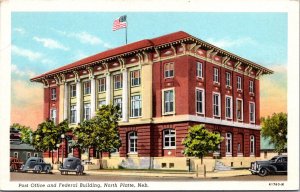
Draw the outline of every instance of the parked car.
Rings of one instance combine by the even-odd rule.
[[[26,162],[25,164],[21,166],[21,171],[24,172],[33,171],[35,173],[42,173],[40,172],[50,173],[51,171],[51,164],[45,163],[43,159],[39,157],[30,157]]]
[[[252,162],[249,171],[253,174],[257,174],[261,176],[265,176],[269,174],[286,173],[287,173],[287,156],[285,155],[278,155],[280,156],[276,156],[269,160],[265,161],[258,161]]]
[[[75,172],[77,176],[78,175],[82,175],[84,170],[84,166],[81,164],[81,160],[79,158],[73,157],[69,157],[65,159],[65,160],[59,169],[59,170],[63,176],[63,174],[68,174],[70,172]]]
[[[10,157],[10,171],[12,172],[20,170],[21,166],[22,166],[23,162],[17,158],[13,157]]]

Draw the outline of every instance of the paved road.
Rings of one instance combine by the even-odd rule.
[[[209,178],[203,179],[188,177],[151,177],[131,176],[109,175],[87,175],[89,174],[78,176],[74,174],[66,175],[60,175],[59,173],[51,174],[42,174],[26,173],[13,172],[11,175],[11,181],[84,181],[82,182],[89,181],[197,181],[201,180],[210,181],[287,181],[287,175],[273,175],[262,177],[255,175],[238,176],[232,177],[227,177]]]

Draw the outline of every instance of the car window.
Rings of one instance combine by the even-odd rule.
[[[73,162],[73,159],[68,159],[68,162]]]
[[[276,157],[272,157],[274,158],[270,159],[270,161],[274,161],[278,158]]]
[[[34,162],[37,161],[33,159],[31,160],[30,161],[30,162]]]
[[[287,162],[287,157],[283,157],[282,160],[282,162]]]

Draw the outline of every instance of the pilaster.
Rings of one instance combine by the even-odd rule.
[[[123,83],[122,96],[122,121],[124,122],[128,122],[128,73],[126,68],[124,68],[122,72],[123,80],[122,85]]]

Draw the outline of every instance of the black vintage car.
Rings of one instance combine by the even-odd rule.
[[[251,166],[249,170],[253,174],[257,174],[261,176],[265,176],[269,174],[286,173],[287,173],[287,156],[285,155],[278,155],[280,156],[276,156],[269,160],[265,161],[256,161],[251,163]]]
[[[84,166],[81,164],[81,160],[79,158],[73,157],[70,157],[66,158],[64,162],[59,169],[59,170],[63,176],[63,174],[68,174],[70,172],[75,172],[77,176],[78,175],[82,175],[84,170]]]
[[[26,172],[31,171],[35,173],[42,173],[40,172],[50,173],[51,171],[51,164],[45,163],[43,159],[39,157],[30,157],[26,162],[24,165],[22,165],[20,169],[22,172]]]

